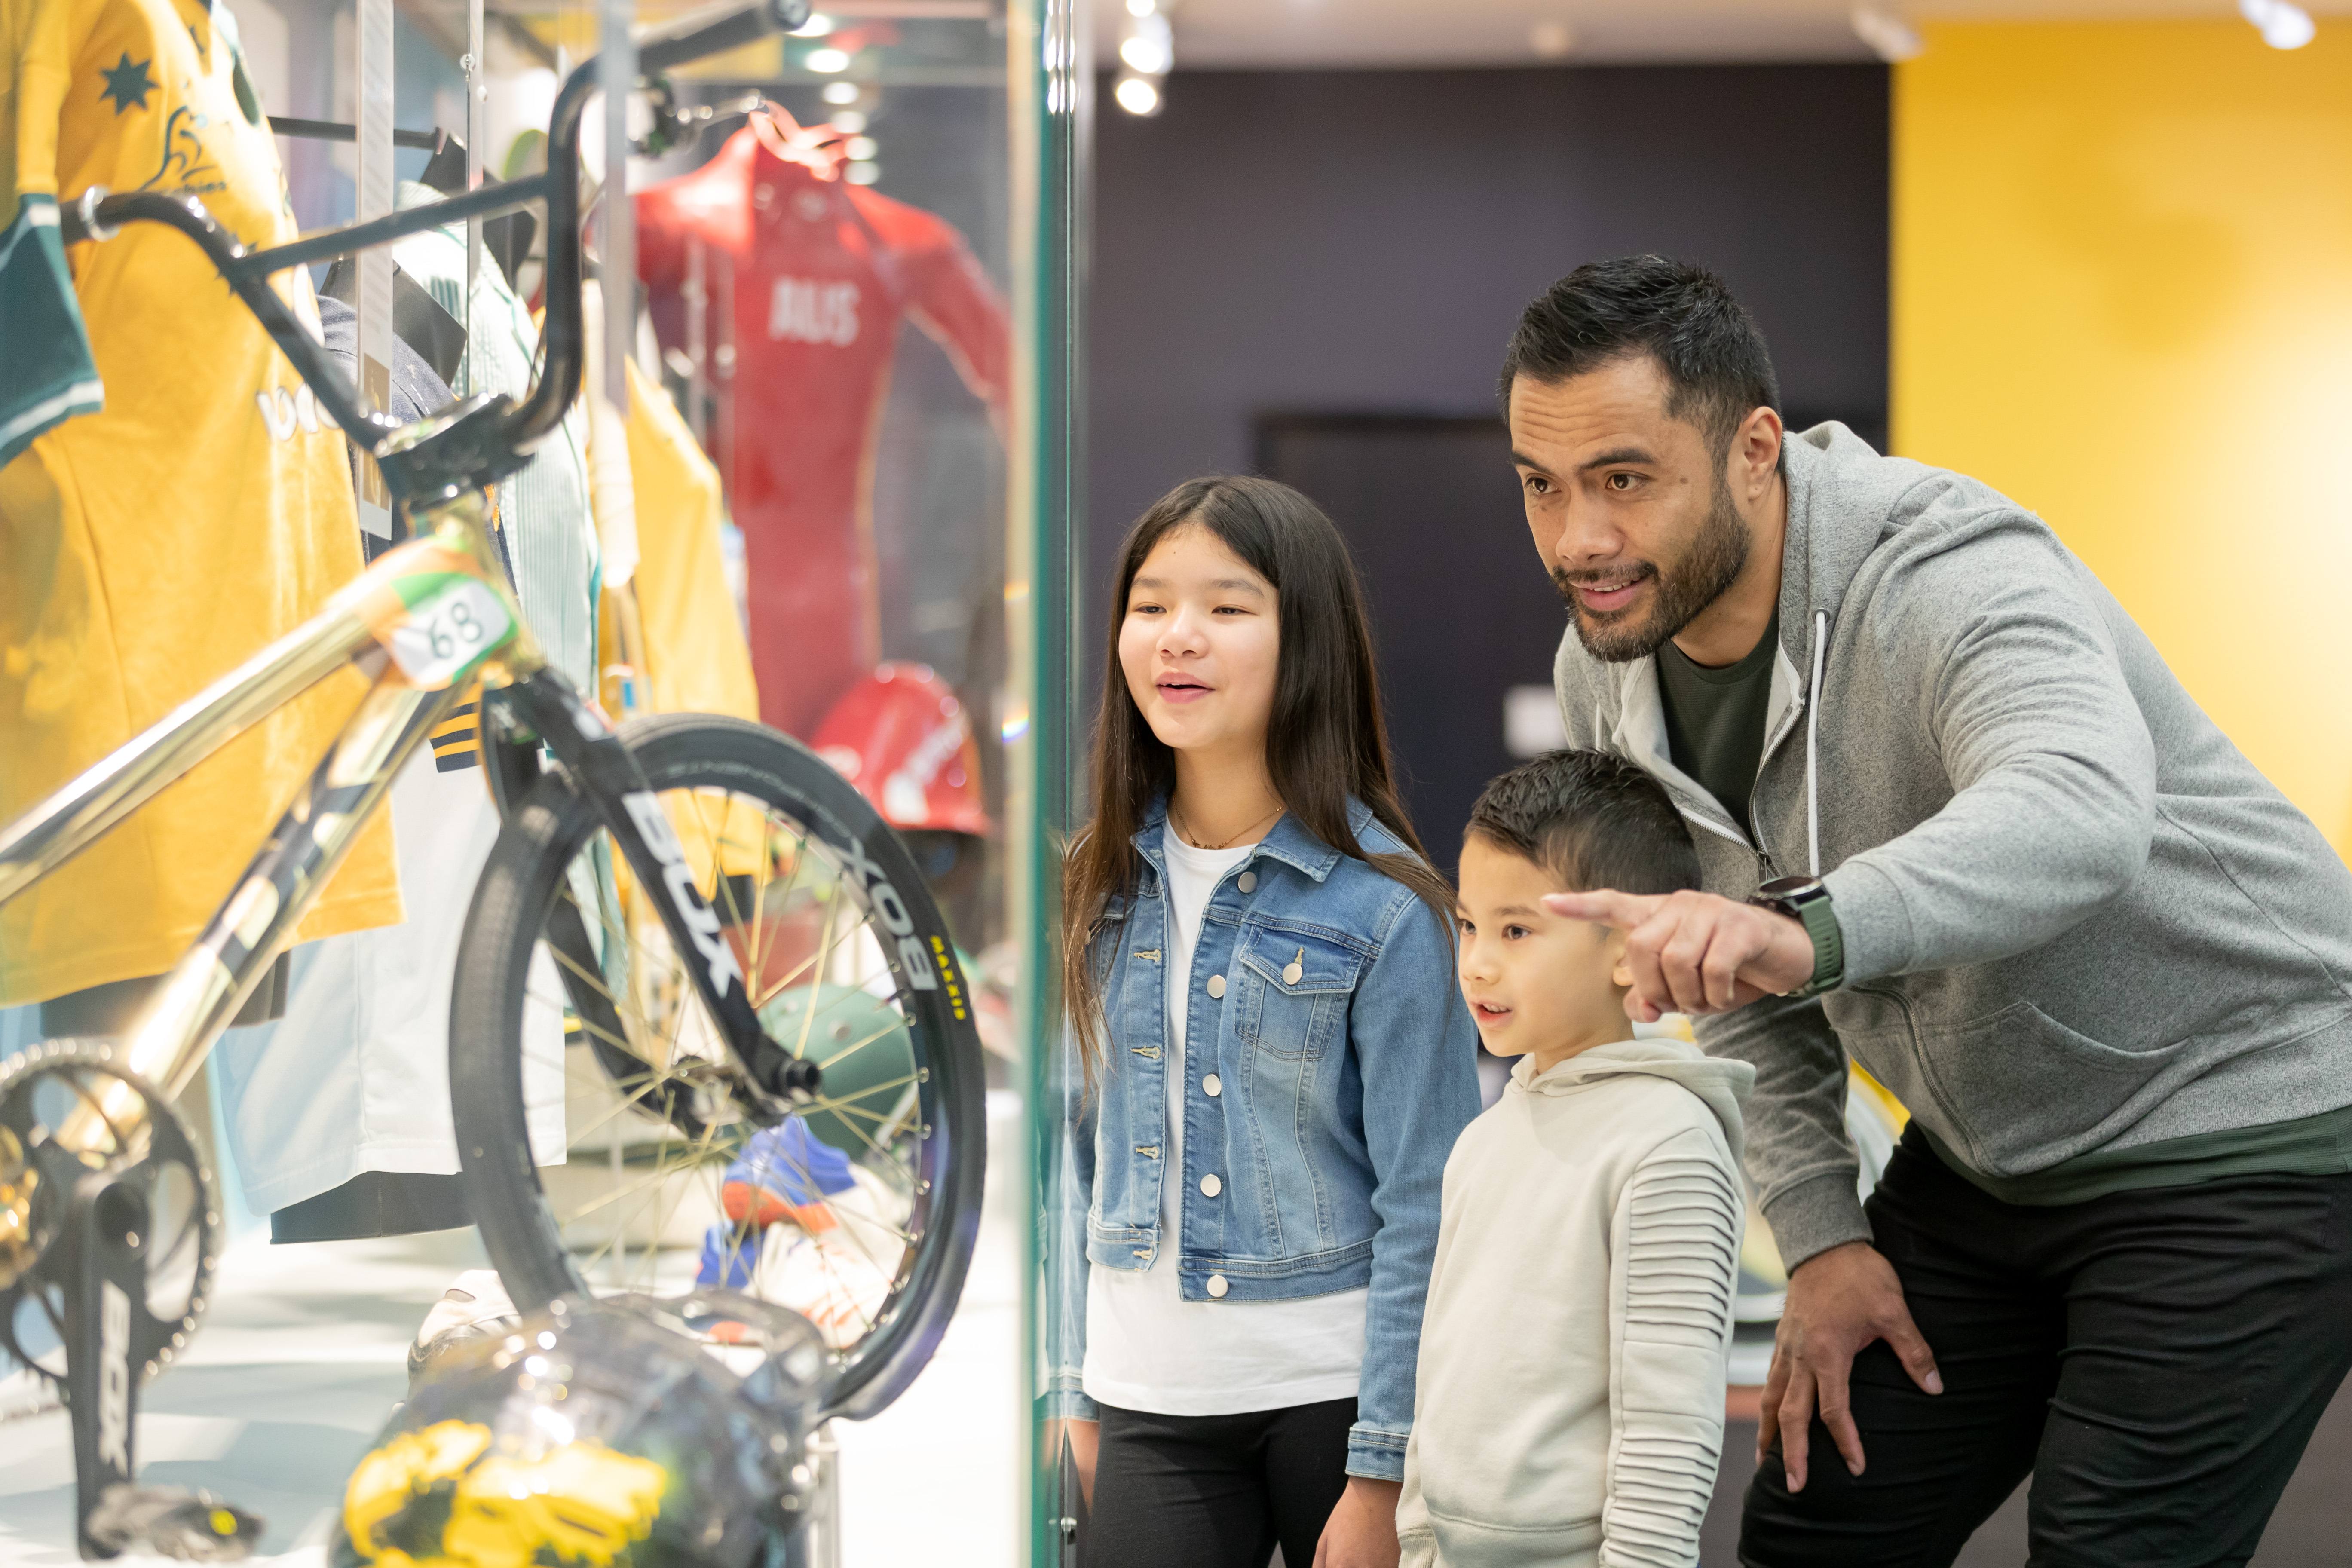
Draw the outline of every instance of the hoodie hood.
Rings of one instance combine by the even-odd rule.
[[[1735,1163],[1743,1153],[1742,1105],[1755,1081],[1755,1068],[1747,1062],[1707,1056],[1694,1045],[1675,1037],[1650,1037],[1626,1040],[1588,1049],[1538,1075],[1534,1074],[1532,1057],[1521,1057],[1511,1069],[1511,1088],[1521,1092],[1550,1096],[1571,1094],[1602,1079],[1625,1076],[1650,1076],[1674,1081],[1701,1100],[1718,1121]]]

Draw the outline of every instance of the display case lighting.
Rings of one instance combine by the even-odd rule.
[[[855,110],[838,110],[831,116],[831,123],[837,130],[848,136],[860,136],[867,130],[868,119],[864,112]],[[865,155],[853,152],[851,155],[855,157]]]
[[[1120,68],[1112,97],[1127,113],[1147,118],[1159,112],[1164,102],[1164,79],[1173,65],[1173,39],[1170,21],[1161,7],[1166,0],[1128,0],[1129,19],[1123,24],[1118,49]]]
[[[852,105],[857,102],[860,97],[860,88],[856,84],[845,81],[828,83],[823,89],[822,96],[826,103],[837,106]]]
[[[1160,90],[1152,79],[1139,75],[1123,75],[1114,89],[1114,95],[1120,107],[1129,113],[1140,117],[1149,117],[1157,113],[1160,107]]]
[[[1151,77],[1165,76],[1172,65],[1172,39],[1166,17],[1154,15],[1133,18],[1118,47],[1119,57],[1126,65],[1140,75]]]
[[[875,139],[862,134],[852,137],[846,143],[845,150],[848,156],[854,163],[870,164],[877,154],[878,147]]]
[[[814,12],[801,26],[793,30],[791,36],[803,37],[818,37],[829,35],[835,29],[836,22],[832,16],[821,12]]]
[[[851,61],[851,56],[839,48],[822,47],[808,52],[803,58],[803,63],[807,69],[821,74],[836,74],[846,70]]]
[[[871,162],[854,162],[847,165],[845,176],[850,183],[861,185],[870,185],[876,184],[879,177],[878,164]]]

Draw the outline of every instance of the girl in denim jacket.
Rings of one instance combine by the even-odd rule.
[[[1395,1507],[1413,1403],[1415,1360],[1447,1152],[1479,1108],[1474,1026],[1453,980],[1450,891],[1428,864],[1394,792],[1360,591],[1339,531],[1304,495],[1262,478],[1213,478],[1182,484],[1144,514],[1124,543],[1095,758],[1095,816],[1066,868],[1065,987],[1087,1080],[1070,1159],[1085,1216],[1086,1300],[1067,1303],[1055,1376],[1082,1475],[1091,1473],[1087,1562],[1124,1568],[1259,1568],[1278,1542],[1291,1568],[1388,1568],[1397,1561]]]

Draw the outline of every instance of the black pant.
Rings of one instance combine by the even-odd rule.
[[[1085,1568],[1264,1568],[1278,1542],[1287,1568],[1311,1568],[1322,1530],[1345,1488],[1348,1434],[1357,1417],[1357,1401],[1349,1398],[1234,1415],[1171,1416],[1103,1407],[1093,1499],[1086,1533]]]
[[[1944,1565],[2029,1473],[2032,1567],[2175,1568],[2247,1562],[2322,1413],[2352,1362],[2352,1176],[2258,1175],[2116,1194],[2065,1207],[2000,1204],[1950,1172],[1914,1131],[1903,1140],[1866,1208],[1876,1245],[1899,1275],[1915,1321],[1936,1356],[1946,1393],[1932,1397],[1916,1389],[1884,1342],[1864,1349],[1853,1366],[1852,1410],[1866,1455],[1865,1474],[1851,1477],[1821,1421],[1811,1423],[1806,1489],[1790,1495],[1777,1445],[1747,1492],[1738,1558],[1750,1568]]]

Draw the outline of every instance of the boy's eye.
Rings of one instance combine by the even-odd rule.
[[[1507,940],[1516,940],[1532,934],[1528,928],[1515,924],[1505,927],[1504,935]]]

